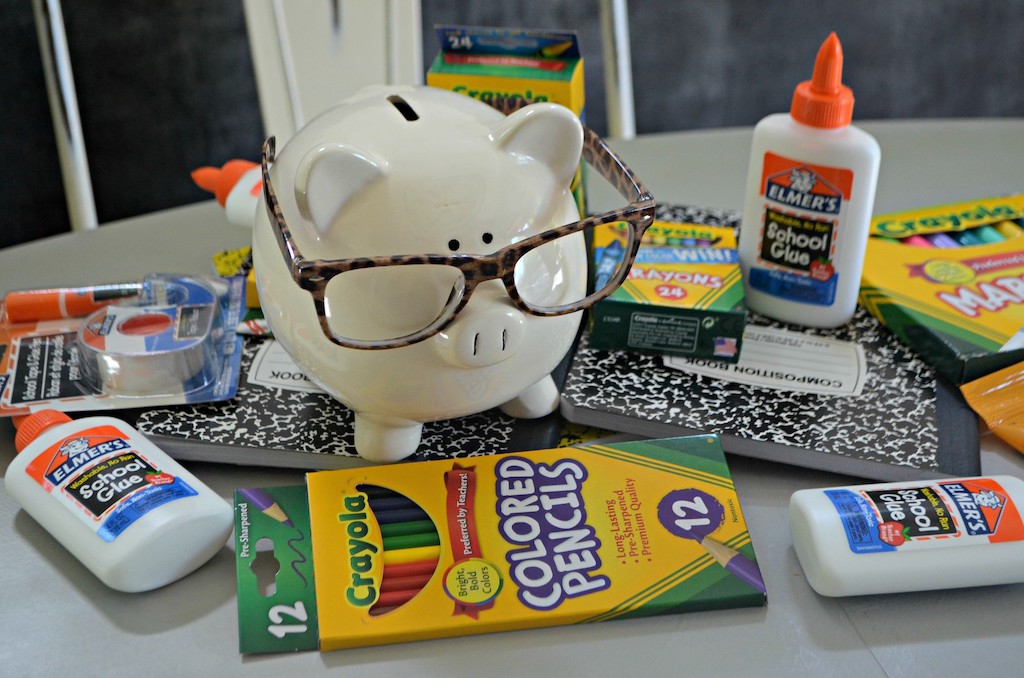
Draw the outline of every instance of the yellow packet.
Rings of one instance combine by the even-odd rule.
[[[981,417],[992,432],[1020,452],[1024,453],[1024,363],[1018,363],[970,382],[961,386],[961,390],[972,409]]]

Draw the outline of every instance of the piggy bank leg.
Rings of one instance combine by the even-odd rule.
[[[356,450],[360,456],[370,461],[381,463],[397,462],[413,454],[418,447],[421,439],[422,423],[395,417],[356,412],[354,417]]]
[[[501,411],[513,417],[528,419],[538,418],[549,414],[557,409],[559,401],[559,394],[558,389],[550,375],[547,375],[513,399],[500,406]]]

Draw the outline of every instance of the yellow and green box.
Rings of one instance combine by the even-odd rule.
[[[707,435],[604,445],[598,444],[473,458],[386,465],[307,474],[306,486],[237,490],[235,543],[241,652],[252,653],[318,649],[322,651],[444,637],[725,608],[764,606],[767,596],[740,503],[718,437]]]
[[[1024,213],[1024,193],[932,206],[873,218],[860,291],[860,303],[951,382],[962,384],[1024,359],[1024,230],[1020,227]]]
[[[576,33],[570,31],[453,26],[443,25],[434,28],[441,48],[426,74],[426,85],[464,94],[486,102],[494,98],[521,97],[530,101],[557,103],[568,108],[585,122],[584,67]],[[573,183],[573,189],[581,214],[585,212],[581,169]]]
[[[714,358],[729,362],[738,362],[746,319],[746,309],[741,272],[737,257],[735,232],[732,227],[655,221],[648,230],[627,279],[612,295],[595,305],[591,311],[590,342],[594,348],[631,350],[689,357]],[[600,278],[603,261],[613,261],[626,242],[623,224],[611,224],[598,229],[593,240],[594,268]]]

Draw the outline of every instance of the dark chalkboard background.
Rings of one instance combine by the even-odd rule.
[[[809,77],[816,50],[830,30],[838,31],[846,58],[845,80],[857,95],[855,118],[1023,116],[1024,112],[1024,1],[921,0],[848,2],[834,0],[767,2],[752,0],[632,0],[630,18],[638,133],[753,124],[767,113],[787,110],[794,84]],[[64,11],[100,223],[208,198],[188,178],[193,167],[237,157],[256,159],[262,128],[241,0],[96,2],[65,0]],[[6,217],[0,229],[0,247],[63,232],[69,228],[31,7],[29,0],[0,0],[0,130],[0,196]],[[423,0],[424,64],[438,51],[430,27],[437,23],[578,29],[586,61],[589,124],[606,132],[597,0],[518,1]]]

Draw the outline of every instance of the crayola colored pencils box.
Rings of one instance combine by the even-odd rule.
[[[765,590],[743,514],[716,435],[554,449],[449,461],[435,461],[308,473],[306,487],[241,490],[236,494],[236,543],[241,650],[246,653],[318,648],[325,651],[351,647],[710,609],[765,605]],[[272,593],[257,575],[260,555],[279,566]]]
[[[928,207],[873,218],[860,291],[860,303],[950,381],[959,385],[1001,368],[1024,360],[1024,230],[1020,227],[1024,213],[1024,193]]]
[[[608,297],[595,305],[591,311],[590,342],[594,348],[632,350],[690,357],[714,358],[729,362],[738,362],[746,319],[746,310],[741,272],[737,258],[735,232],[732,227],[655,221],[647,231],[634,263],[624,283]],[[626,244],[625,232],[620,224],[611,224],[598,229],[593,240],[594,268],[600,285],[600,276],[610,272]]]

